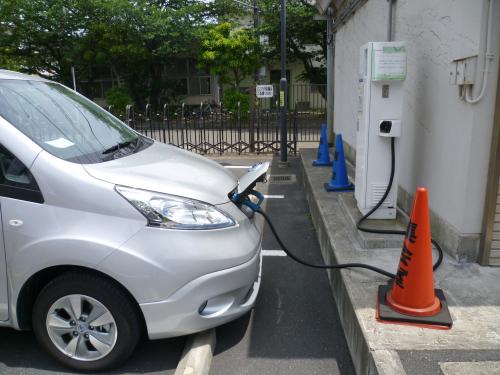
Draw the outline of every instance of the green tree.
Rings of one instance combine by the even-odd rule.
[[[326,22],[315,21],[313,18],[317,11],[315,7],[307,0],[286,0],[287,20],[287,38],[286,42],[287,52],[287,61],[290,62],[300,61],[305,69],[302,78],[312,83],[326,83],[326,67],[324,64],[326,60]],[[262,25],[258,32],[269,36],[269,44],[265,55],[268,61],[280,56],[280,2],[273,0],[257,0],[261,8],[262,20]]]
[[[217,4],[195,0],[0,0],[0,67],[38,74],[67,84],[71,82],[71,66],[75,66],[78,79],[93,82],[96,66],[111,74],[115,85],[125,86],[139,105],[143,105],[146,97],[154,104],[158,104],[171,81],[168,76],[173,57],[187,58],[196,56],[201,38],[208,26],[217,20],[224,11],[221,3],[229,0],[217,0]]]
[[[105,96],[107,104],[112,107],[112,112],[122,117],[125,113],[126,105],[133,104],[133,100],[128,91],[125,87],[121,86],[116,86],[106,91]]]
[[[209,70],[211,74],[218,75],[222,84],[231,84],[234,89],[238,90],[242,81],[260,66],[260,46],[258,40],[252,31],[242,28],[234,29],[230,23],[225,22],[211,28],[201,43],[199,58],[199,66]]]
[[[313,17],[317,12],[316,8],[307,0],[286,0],[287,12],[287,39],[286,43],[287,53],[287,62],[301,62],[304,68],[304,72],[301,78],[312,83],[326,83],[326,26],[325,22],[314,21]],[[260,9],[261,25],[256,32],[260,35],[267,35],[269,39],[269,45],[263,49],[262,56],[264,62],[271,63],[279,62],[280,54],[280,18],[281,6],[279,1],[273,0],[257,0]],[[225,19],[241,18],[242,7],[229,6],[225,0],[215,0],[220,3],[219,7],[225,6],[225,12],[221,17]],[[244,7],[244,11],[250,16],[252,12],[251,7]]]
[[[3,67],[11,68],[16,67],[29,73],[37,73],[43,76],[53,77],[62,80],[69,80],[74,44],[77,39],[87,20],[82,17],[81,10],[82,1],[70,0],[0,0],[0,57],[0,62]]]

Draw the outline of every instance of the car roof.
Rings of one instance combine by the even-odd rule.
[[[41,81],[46,81],[45,79],[36,75],[30,75],[12,71],[1,69],[0,70],[0,79],[20,80]]]

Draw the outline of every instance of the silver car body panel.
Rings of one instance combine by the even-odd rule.
[[[83,165],[62,160],[45,151],[0,116],[0,142],[29,168],[45,198],[42,204],[0,196],[0,223],[3,229],[0,233],[0,324],[18,328],[17,305],[20,292],[27,281],[38,272],[54,266],[79,266],[99,271],[114,279],[130,292],[143,311],[150,338],[157,338],[174,336],[208,328],[233,319],[247,311],[253,306],[259,285],[261,229],[254,218],[248,218],[229,198],[228,194],[237,188],[238,180],[219,164],[175,147],[157,143],[135,154],[111,161],[89,165]],[[216,205],[235,220],[235,225],[224,229],[204,230],[174,230],[148,227],[144,216],[115,191],[116,184],[187,197]],[[8,74],[0,70],[0,79],[34,79],[29,76]],[[210,314],[203,315],[198,310],[205,301]],[[251,184],[251,178],[247,178],[246,184]]]
[[[0,321],[5,321],[9,318],[8,309],[8,303],[7,282],[6,266],[5,251],[3,237],[3,231],[0,231]],[[0,227],[2,224],[2,219],[0,214]],[[1,205],[0,208],[1,211]]]
[[[139,303],[148,303],[160,301],[166,299],[177,290],[194,279],[206,274],[240,265],[250,260],[259,251],[261,232],[254,220],[250,220],[240,212],[234,212],[231,206],[235,207],[231,202],[219,207],[235,216],[239,222],[237,226],[223,229],[191,231],[175,230],[166,230],[148,227],[144,227],[98,265],[99,269],[127,285],[130,291],[137,299]]]
[[[191,198],[214,204],[229,202],[228,193],[237,186],[237,181],[233,174],[213,161],[177,147],[157,142],[151,146],[139,153],[104,163],[85,165],[83,166],[93,177],[116,184]]]
[[[0,198],[4,232],[5,245],[11,301],[11,315],[16,316],[16,303],[20,290],[29,277],[46,268],[61,265],[73,265],[95,269],[99,262],[118,248],[135,233],[144,228],[146,224],[146,219],[116,192],[113,184],[91,178],[81,165],[63,161],[42,150],[32,166],[31,171],[44,195],[45,202],[41,204],[3,197]],[[22,226],[14,227],[7,224],[10,220],[19,220],[23,222]]]
[[[27,166],[31,166],[33,162],[41,151],[40,147],[27,138],[19,131],[2,118],[0,116],[0,143],[10,150],[17,150],[16,155],[21,162]],[[7,281],[7,263],[5,247],[4,230],[2,230],[1,237],[2,241],[0,244],[0,321],[5,321],[9,319],[9,299],[8,286],[12,285],[12,280],[9,284]],[[2,228],[6,228],[9,220],[5,214],[7,206],[6,198],[0,197],[0,213],[2,213],[0,220],[2,224]]]
[[[242,265],[202,276],[192,281],[165,300],[152,303],[141,304],[140,307],[143,312],[148,329],[149,338],[156,339],[185,335],[204,330],[226,323],[244,314],[255,304],[261,281],[262,260],[260,250],[252,259]],[[210,314],[205,315],[199,314],[198,309],[206,300],[210,301]]]

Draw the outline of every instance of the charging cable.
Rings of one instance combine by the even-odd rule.
[[[382,197],[379,201],[371,210],[358,220],[357,225],[357,229],[364,232],[379,234],[404,235],[407,233],[405,231],[391,230],[387,230],[364,227],[362,223],[370,216],[382,205],[389,194],[392,187],[394,178],[395,170],[395,139],[393,136],[391,139],[391,169],[389,181],[387,188]],[[438,258],[436,262],[433,267],[433,270],[435,270],[439,267],[442,262],[443,258],[443,252],[440,246],[435,240],[431,238],[431,241],[438,253]]]
[[[360,263],[328,264],[324,264],[312,263],[300,258],[288,249],[278,234],[270,218],[260,207],[261,199],[261,194],[253,190],[249,195],[255,195],[259,200],[259,204],[252,203],[247,196],[241,203],[247,206],[264,218],[281,248],[290,258],[299,263],[312,268],[323,269],[363,268],[378,273],[389,278],[394,279],[396,275],[380,268],[368,264]],[[395,171],[395,138],[391,138],[391,172],[388,186],[384,194],[377,204],[357,222],[357,229],[366,232],[382,234],[388,234],[405,235],[406,231],[384,230],[363,227],[361,223],[365,220],[383,204],[389,193],[392,187]],[[443,258],[443,253],[441,248],[435,240],[431,239],[438,252],[438,259],[433,266],[434,271],[441,265]]]
[[[273,224],[268,215],[259,208],[256,212],[257,213],[263,216],[275,238],[282,249],[290,258],[299,263],[309,267],[320,269],[331,269],[354,268],[362,268],[370,270],[378,273],[390,278],[394,279],[395,275],[389,272],[374,266],[366,264],[360,263],[331,264],[319,264],[311,263],[300,258],[290,251],[283,242],[279,236]]]

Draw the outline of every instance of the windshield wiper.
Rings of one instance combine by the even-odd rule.
[[[142,137],[140,136],[138,136],[137,139],[134,149],[132,153],[134,153],[138,152],[141,147],[143,144]]]
[[[132,141],[125,141],[117,144],[106,149],[101,153],[103,154],[109,154],[117,151],[121,149],[122,148],[129,146],[134,140]]]

